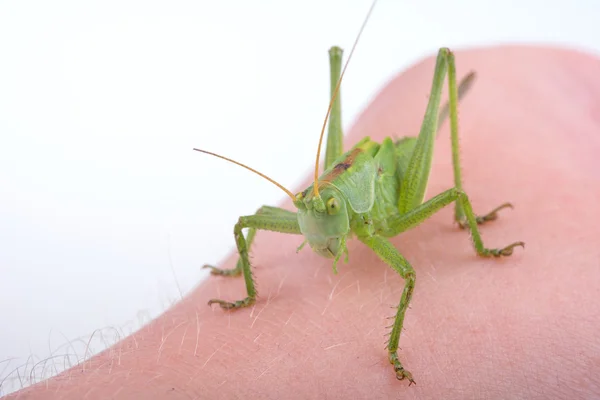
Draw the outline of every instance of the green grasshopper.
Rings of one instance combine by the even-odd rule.
[[[348,239],[355,237],[373,250],[378,256],[404,279],[405,283],[387,345],[388,357],[399,380],[408,379],[409,385],[415,383],[411,373],[402,366],[397,352],[404,319],[415,285],[415,270],[390,242],[389,239],[418,225],[449,204],[455,203],[454,218],[461,228],[469,228],[476,253],[483,257],[511,256],[515,247],[525,245],[520,240],[500,249],[488,249],[483,244],[478,225],[496,219],[498,210],[513,206],[506,202],[483,216],[476,216],[462,185],[458,138],[457,104],[472,85],[475,75],[472,71],[457,86],[454,54],[445,47],[438,51],[430,97],[418,137],[405,137],[397,140],[387,137],[379,144],[366,136],[344,154],[339,89],[346,68],[375,3],[373,3],[358,35],[346,64],[342,70],[342,49],[335,46],[329,50],[332,95],[318,145],[313,184],[295,195],[280,184],[263,174],[239,162],[205,150],[193,149],[239,165],[261,176],[281,188],[292,200],[298,211],[292,212],[281,208],[262,206],[255,215],[241,216],[233,229],[239,256],[235,269],[220,269],[206,264],[213,275],[232,276],[244,275],[247,292],[247,298],[233,302],[212,298],[207,304],[217,303],[226,310],[246,307],[255,303],[257,295],[248,255],[257,230],[265,230],[304,236],[305,240],[298,250],[308,243],[317,254],[333,259],[333,272],[337,273],[336,265],[343,254],[348,255],[346,244]],[[424,202],[438,127],[449,115],[450,123],[454,178],[454,187],[443,192]],[[330,114],[325,161],[325,171],[319,176],[319,161],[324,132]],[[440,109],[441,93],[446,74],[448,74],[449,101]],[[241,232],[248,227],[247,237]]]

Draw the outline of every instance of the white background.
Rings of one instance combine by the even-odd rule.
[[[191,150],[200,147],[227,155],[267,173],[293,191],[310,170],[329,96],[328,48],[335,44],[349,50],[370,4],[368,0],[288,1],[78,1],[5,1],[0,2],[0,350],[0,379],[10,375],[0,389],[0,395],[53,373],[82,357],[90,333],[104,327],[91,343],[94,352],[156,316],[207,275],[199,268],[204,262],[217,263],[233,250],[232,228],[238,216],[253,213],[261,204],[276,204],[286,196],[274,186],[237,167]],[[396,73],[445,45],[456,48],[513,42],[538,42],[560,44],[600,53],[600,30],[596,27],[600,4],[594,0],[573,2],[452,0],[416,1],[382,0],[376,7],[349,68],[343,88],[343,122],[346,128],[382,85]],[[49,364],[31,365],[54,354]]]

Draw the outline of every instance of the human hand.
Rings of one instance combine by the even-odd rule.
[[[455,52],[459,77],[474,69],[479,77],[459,108],[459,129],[465,190],[478,214],[509,200],[516,209],[501,211],[498,220],[480,227],[486,247],[499,247],[521,239],[527,246],[502,260],[477,258],[466,231],[459,230],[452,220],[452,207],[448,207],[420,226],[391,240],[416,269],[416,287],[400,341],[400,359],[417,381],[416,387],[397,380],[386,355],[385,337],[404,282],[368,248],[355,240],[349,243],[350,263],[338,265],[339,275],[332,275],[331,260],[318,257],[307,248],[298,254],[294,251],[303,238],[262,231],[257,236],[251,255],[260,297],[254,307],[228,312],[205,305],[213,297],[235,300],[245,297],[243,279],[211,277],[186,298],[142,330],[107,351],[53,379],[21,392],[22,398],[166,398],[173,399],[260,398],[357,398],[513,399],[600,397],[600,312],[600,91],[600,60],[579,53],[546,48],[506,47]],[[434,68],[431,58],[395,78],[375,99],[348,133],[346,148],[366,134],[377,140],[387,136],[417,135],[423,115]],[[448,122],[437,140],[427,198],[453,186]],[[237,256],[232,255],[223,267],[233,267]]]

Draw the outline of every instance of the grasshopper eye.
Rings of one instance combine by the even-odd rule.
[[[327,202],[327,208],[328,214],[333,215],[338,213],[340,207],[338,200],[334,197],[331,197]]]

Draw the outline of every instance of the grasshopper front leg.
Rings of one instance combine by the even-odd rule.
[[[395,370],[397,379],[401,380],[408,379],[409,385],[416,384],[410,372],[404,368],[400,361],[397,353],[400,335],[402,330],[405,314],[411,299],[415,284],[415,271],[409,263],[394,247],[387,239],[379,236],[374,236],[370,237],[358,238],[373,250],[380,258],[383,261],[395,270],[405,281],[404,289],[398,306],[397,311],[387,347],[389,354],[389,360]]]
[[[244,277],[247,291],[247,297],[241,300],[230,302],[219,299],[212,299],[207,303],[210,305],[217,303],[224,309],[233,309],[246,307],[254,303],[257,295],[248,255],[248,245],[242,231],[245,228],[265,230],[291,234],[301,234],[295,213],[279,209],[276,213],[262,214],[240,217],[234,228],[234,235],[238,251],[240,258],[238,262],[241,266],[241,271]],[[286,211],[288,214],[278,211]],[[254,235],[253,233],[250,239],[253,239]]]
[[[210,269],[212,275],[227,276],[239,276],[242,272],[242,260],[240,257],[236,263],[236,267],[231,269],[222,269],[206,263],[202,268]],[[264,205],[258,210],[255,215],[261,215],[280,216],[286,218],[296,218],[296,213],[281,208]],[[256,232],[256,228],[249,228],[246,238],[248,250],[251,248]]]
[[[498,257],[511,255],[515,246],[524,246],[524,242],[515,242],[503,248],[497,249],[490,249],[485,247],[478,229],[475,217],[466,194],[456,188],[452,188],[436,196],[411,210],[407,213],[390,218],[388,222],[394,229],[394,236],[415,227],[446,206],[454,202],[460,203],[465,210],[467,223],[471,231],[471,236],[474,248],[481,257]],[[373,249],[379,257],[396,271],[405,281],[405,286],[398,307],[387,348],[389,352],[389,361],[393,364],[398,380],[408,379],[410,384],[415,383],[410,372],[405,369],[400,361],[397,353],[399,340],[403,325],[405,314],[409,304],[415,284],[415,271],[409,263],[393,246],[387,239],[378,236],[358,238]]]

